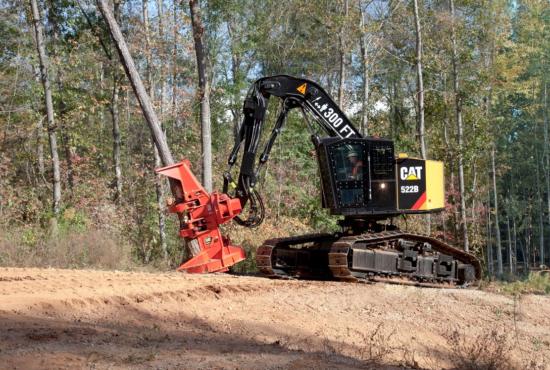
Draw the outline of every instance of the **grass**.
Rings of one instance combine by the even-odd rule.
[[[536,273],[531,272],[526,278],[519,280],[511,282],[500,282],[496,284],[499,290],[507,294],[515,295],[528,294],[550,294],[550,275],[546,274]]]
[[[24,228],[18,229],[12,228],[10,232],[0,236],[0,266],[19,267],[42,267],[75,268],[126,269],[132,264],[130,246],[104,230],[93,229],[81,230],[72,230],[53,235],[38,229]]]

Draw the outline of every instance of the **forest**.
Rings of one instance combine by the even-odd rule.
[[[331,0],[189,0],[113,0],[111,5],[176,160],[188,158],[207,189],[221,189],[224,170],[242,119],[243,100],[251,84],[259,78],[280,73],[312,79],[325,88],[363,135],[386,137],[395,141],[396,152],[445,162],[446,211],[429,216],[410,216],[396,220],[402,227],[436,237],[478,255],[490,277],[515,277],[550,264],[550,165],[549,122],[550,2],[543,0]],[[137,265],[165,268],[179,264],[185,254],[177,235],[177,219],[165,212],[170,187],[153,171],[162,164],[97,3],[90,0],[0,0],[0,265],[127,268]],[[225,230],[252,255],[263,240],[271,237],[337,229],[337,219],[321,208],[318,170],[308,128],[300,114],[292,112],[259,181],[267,213],[265,224],[250,232],[230,223]],[[255,262],[251,259],[237,268],[253,272]],[[278,107],[273,103],[268,112],[270,122],[274,123]]]

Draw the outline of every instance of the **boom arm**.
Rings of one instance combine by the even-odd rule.
[[[243,108],[244,118],[236,141],[228,160],[229,169],[224,175],[224,185],[223,192],[228,193],[230,183],[236,188],[235,196],[240,199],[242,207],[250,201],[248,219],[234,218],[239,224],[249,227],[258,226],[263,220],[264,209],[262,199],[254,188],[261,168],[267,162],[272,147],[284,124],[289,111],[294,108],[301,108],[307,123],[311,124],[305,113],[311,114],[316,122],[329,136],[345,138],[354,137],[361,137],[360,133],[353,125],[337,105],[319,85],[312,81],[284,75],[277,75],[257,80],[251,87],[245,100]],[[275,96],[282,99],[282,106],[275,124],[256,165],[256,157],[270,96]],[[231,176],[231,169],[236,163],[239,151],[244,144],[243,153],[237,184],[235,184]]]

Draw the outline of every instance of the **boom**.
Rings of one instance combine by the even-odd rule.
[[[263,220],[263,202],[258,193],[254,190],[260,170],[268,160],[272,148],[285,123],[289,111],[294,108],[301,109],[312,133],[315,131],[307,117],[308,112],[328,136],[340,138],[362,138],[361,134],[349,120],[338,106],[322,88],[316,83],[307,79],[296,78],[288,75],[277,75],[257,80],[251,87],[244,102],[243,111],[243,121],[240,127],[238,137],[228,160],[229,169],[224,175],[224,185],[223,192],[228,193],[230,183],[236,188],[235,196],[240,199],[243,207],[250,201],[248,218],[244,220],[238,217],[234,218],[239,224],[249,227],[258,226]],[[263,128],[269,100],[272,95],[282,100],[281,108],[276,122],[256,164],[256,159],[259,143]],[[232,182],[231,170],[237,160],[239,151],[242,146],[244,151],[237,183]]]

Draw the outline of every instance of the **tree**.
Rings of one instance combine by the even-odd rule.
[[[202,150],[202,183],[206,190],[212,192],[212,151],[211,128],[210,99],[210,88],[207,51],[204,44],[204,27],[202,21],[200,8],[197,0],[190,0],[189,4],[191,12],[192,23],[198,78],[198,87],[197,96],[200,103],[201,136]]]
[[[153,78],[153,63],[152,48],[149,17],[148,4],[148,0],[142,0],[142,13],[145,36],[146,72],[146,80],[148,95],[153,103],[155,100],[155,86]],[[160,174],[155,174],[155,189],[157,201],[158,226],[159,232],[159,238],[161,249],[165,258],[167,257],[167,251],[165,225],[164,205],[164,195],[163,182]],[[158,150],[154,144],[153,146],[153,150],[155,161],[155,167],[157,168],[161,167],[161,162]],[[162,118],[164,98],[164,81],[161,84],[160,110]],[[162,29],[161,17],[159,15],[159,29]],[[162,13],[162,6],[158,8],[161,15]],[[163,76],[161,72],[161,81],[163,81]],[[160,122],[160,126],[162,131],[162,122]]]
[[[422,36],[419,13],[418,0],[413,0],[414,8],[415,29],[416,39],[416,60],[417,84],[417,114],[418,128],[417,126],[420,149],[422,159],[427,159],[427,156],[425,140],[424,106],[424,87],[423,76],[422,53]]]
[[[491,151],[491,156],[492,172],[491,170],[493,187],[494,207],[495,224],[496,240],[496,246],[497,268],[497,276],[501,277],[503,274],[503,265],[502,250],[501,235],[499,219],[498,196],[496,177],[495,154],[495,149],[493,144]]]
[[[345,105],[345,86],[347,67],[346,69],[347,59],[347,36],[345,31],[348,25],[349,7],[348,0],[343,0],[343,18],[340,27],[338,39],[339,39],[339,46],[338,50],[339,54],[339,74],[338,97],[338,104],[343,110]]]
[[[462,106],[458,70],[458,60],[457,45],[455,27],[455,13],[454,0],[450,0],[449,2],[451,21],[451,33],[452,55],[452,67],[453,85],[455,105],[455,114],[457,130],[458,152],[458,169],[460,200],[460,209],[462,230],[463,244],[464,250],[468,252],[469,250],[468,228],[466,216],[466,202],[464,167],[464,140],[463,125]]]
[[[54,101],[55,105],[54,109],[57,113],[56,122],[60,139],[61,149],[64,154],[64,158],[66,166],[67,187],[69,191],[69,195],[72,199],[74,192],[74,176],[73,153],[71,146],[72,140],[70,130],[71,123],[67,121],[67,116],[70,111],[69,105],[66,96],[69,90],[65,86],[65,78],[63,68],[58,68],[56,72],[50,75],[49,78],[54,81],[58,93],[54,95]],[[54,61],[58,64],[62,64],[65,56],[64,40],[61,34],[60,24],[63,20],[60,10],[59,4],[54,0],[49,0],[50,7],[47,18],[47,22],[50,26],[51,33],[50,60]]]
[[[370,78],[369,73],[369,45],[367,33],[365,29],[365,22],[366,12],[360,0],[359,4],[360,12],[360,25],[359,25],[361,34],[360,39],[360,44],[361,56],[363,72],[362,107],[361,124],[361,133],[366,136],[368,135],[368,114],[369,82]]]
[[[419,13],[418,0],[413,0],[415,25],[416,43],[416,60],[417,84],[417,129],[421,155],[422,159],[427,159],[427,150],[425,140],[424,106],[424,84],[423,79],[422,50],[422,36]],[[427,233],[430,234],[431,230],[431,219],[430,214],[426,215]]]
[[[162,161],[163,165],[167,166],[174,163],[174,161],[161,128],[160,123],[154,110],[150,99],[143,84],[119,27],[112,13],[106,0],[97,0],[99,8],[104,18],[109,30],[111,36],[117,49],[119,56],[143,113],[152,135]]]
[[[49,71],[49,64],[44,40],[43,25],[41,19],[40,14],[36,0],[30,0],[32,12],[33,22],[35,33],[35,38],[36,46],[39,58],[41,82],[43,86],[47,119],[47,124],[53,175],[52,181],[53,191],[52,196],[52,210],[54,214],[54,231],[56,223],[55,221],[58,216],[60,211],[61,193],[60,166],[57,145],[56,127],[55,123],[52,98],[52,93],[48,71]]]
[[[110,92],[109,112],[110,112],[112,124],[112,157],[114,172],[114,187],[115,191],[114,198],[115,203],[119,204],[122,196],[122,182],[121,147],[120,112],[119,111],[120,91],[122,80],[122,76],[120,75],[119,66],[116,64],[111,51],[107,45],[102,35],[98,32],[98,28],[93,22],[80,0],[77,0],[78,7],[88,26],[99,43],[100,47],[108,61],[112,83],[112,88]],[[120,2],[114,1],[114,18],[118,23],[120,20]]]

